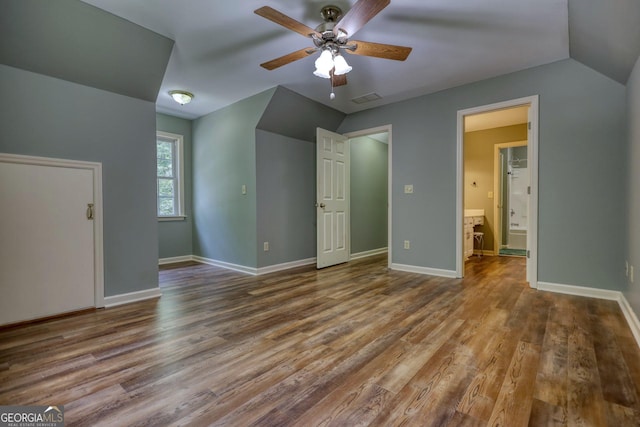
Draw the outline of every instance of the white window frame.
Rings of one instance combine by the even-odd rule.
[[[156,131],[156,205],[156,214],[159,221],[168,221],[183,220],[186,218],[184,200],[184,162],[183,149],[184,139],[183,135],[176,134],[160,131]],[[177,208],[177,214],[169,216],[160,216],[158,210],[158,181],[159,177],[157,173],[157,140],[163,140],[167,142],[173,142],[175,148],[174,151],[175,155],[174,164],[176,168],[175,175],[177,184],[174,188]]]

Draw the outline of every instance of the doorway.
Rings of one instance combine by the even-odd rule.
[[[522,125],[525,138],[512,138],[510,142],[526,140],[526,170],[519,171],[519,182],[511,184],[522,184],[527,176],[529,183],[517,191],[526,193],[518,208],[519,218],[526,218],[527,223],[526,227],[514,220],[514,232],[519,231],[519,236],[514,235],[514,241],[518,237],[525,242],[522,249],[526,258],[526,277],[531,287],[537,287],[537,233],[538,143],[537,139],[538,121],[538,96],[527,97],[458,111],[457,136],[457,216],[456,245],[457,249],[456,266],[456,277],[463,277],[465,260],[464,241],[465,208],[482,217],[484,222],[480,231],[484,238],[484,254],[499,255],[501,235],[496,228],[502,217],[498,215],[502,208],[499,188],[495,185],[493,172],[488,172],[465,167],[465,150],[469,148],[465,143],[465,124],[482,115],[499,116],[506,112],[512,113],[519,109],[525,111],[525,121]],[[488,155],[491,170],[494,169],[493,146]],[[465,206],[469,200],[474,200],[474,206]]]
[[[494,248],[495,253],[502,256],[526,256],[527,243],[526,239],[528,227],[528,207],[529,199],[527,191],[530,186],[530,177],[528,165],[527,140],[494,145],[494,193],[497,199],[494,214],[495,233]]]
[[[349,185],[349,219],[345,239],[349,249],[348,260],[383,254],[387,253],[387,266],[391,261],[391,214],[390,210],[391,200],[391,157],[392,135],[391,124],[378,127],[347,133],[343,136],[347,138],[350,152],[348,157],[350,174]],[[318,225],[328,205],[325,202],[325,210],[320,207],[321,201],[319,196],[318,201]],[[322,256],[320,245],[318,245],[318,259]],[[317,241],[326,240],[319,233]],[[318,186],[317,190],[319,195],[321,190]]]

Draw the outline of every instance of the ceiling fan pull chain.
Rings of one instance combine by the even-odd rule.
[[[331,101],[332,100],[335,99],[334,86],[334,74],[332,73],[330,73],[330,79],[329,79],[331,87],[331,92],[329,97]]]

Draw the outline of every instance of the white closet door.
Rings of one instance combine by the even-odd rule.
[[[87,169],[0,162],[0,325],[48,316],[95,306],[94,241],[94,221],[87,218],[87,205],[94,202],[93,171]]]

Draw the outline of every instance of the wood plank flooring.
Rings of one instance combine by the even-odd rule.
[[[188,426],[486,426],[640,426],[640,351],[616,302],[540,292],[529,288],[524,281],[524,259],[504,257],[474,257],[467,263],[465,280],[449,279],[387,270],[385,257],[377,256],[322,270],[307,267],[255,277],[190,262],[161,269],[162,298],[0,330],[0,405],[64,404],[67,425],[90,426],[177,425]]]

